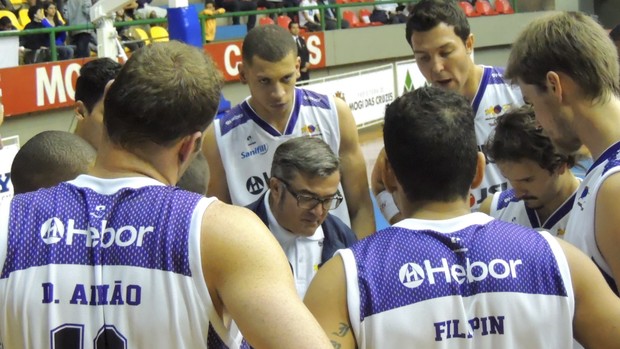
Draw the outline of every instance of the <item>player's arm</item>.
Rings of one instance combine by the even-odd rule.
[[[620,196],[620,174],[613,174],[606,179],[602,184],[600,188],[596,199],[595,222],[594,226],[597,245],[602,255],[612,271],[613,277],[616,281],[617,286],[620,281],[620,215],[618,215],[618,199]]]
[[[207,196],[215,196],[221,201],[227,203],[231,203],[231,200],[225,171],[217,143],[215,132],[215,123],[211,123],[205,132],[205,137],[203,143],[202,149],[209,166],[209,173],[207,187]]]
[[[573,320],[574,336],[585,348],[620,348],[620,299],[612,292],[595,264],[583,253],[575,247],[562,240],[557,239],[566,256],[571,274],[572,284],[575,296],[575,312]]]
[[[217,202],[212,204],[205,212],[202,223],[203,228],[201,248],[203,269],[209,292],[219,315],[225,308],[235,321],[244,336],[253,347],[258,349],[287,348],[331,348],[330,343],[319,325],[298,296],[288,262],[280,246],[267,228],[257,216],[247,209]]]
[[[334,348],[345,349],[353,349],[357,348],[354,336],[352,332],[347,305],[346,290],[346,283],[343,262],[340,256],[336,255],[323,266],[319,270],[317,274],[311,283],[304,298],[304,302],[327,334]]]
[[[387,171],[389,171],[389,167],[387,164],[387,160],[385,148],[382,148],[378,155],[371,174],[370,183],[372,192],[376,199],[381,212],[387,221],[392,225],[402,220],[403,217],[395,203],[393,196],[387,189],[385,185],[385,176]]]
[[[359,142],[357,127],[350,109],[346,103],[339,98],[334,98],[338,112],[340,132],[340,144],[339,155],[341,163],[342,184],[347,203],[353,231],[354,231],[359,239],[372,234],[375,230],[374,212],[371,201],[365,160]]]

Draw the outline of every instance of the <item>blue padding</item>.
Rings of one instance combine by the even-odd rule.
[[[201,30],[197,12],[195,7],[189,6],[190,7],[174,8],[168,8],[168,25],[169,35],[171,40],[177,40],[201,48],[203,47],[203,40],[201,36]]]
[[[231,25],[217,26],[216,33],[214,41],[223,41],[244,38],[247,33],[247,25],[243,24],[237,25]]]

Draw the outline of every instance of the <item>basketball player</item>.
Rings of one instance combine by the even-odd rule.
[[[620,301],[607,286],[593,263],[576,248],[543,232],[494,219],[481,212],[471,213],[469,203],[469,189],[481,183],[485,162],[484,154],[478,152],[474,129],[474,116],[468,100],[454,92],[434,87],[424,87],[397,98],[386,110],[384,133],[385,148],[394,175],[385,182],[395,196],[406,219],[355,244],[351,248],[342,250],[319,270],[306,294],[305,302],[328,334],[335,348],[400,348],[413,346],[427,349],[440,348],[570,348],[574,337],[588,348],[620,348]],[[454,171],[454,164],[459,164],[459,171]]]
[[[545,230],[556,236],[563,236],[574,201],[576,191],[580,182],[569,169],[575,164],[575,156],[562,154],[556,150],[549,138],[545,136],[536,122],[532,107],[523,107],[506,113],[497,118],[497,125],[486,145],[486,150],[489,160],[497,164],[503,176],[508,179],[513,188],[493,195],[485,200],[480,207],[480,211],[489,214],[494,218],[526,226],[539,230]]]
[[[583,13],[560,13],[532,21],[520,35],[512,49],[508,63],[507,74],[519,84],[527,101],[533,105],[538,121],[557,148],[564,152],[574,152],[583,144],[590,150],[594,161],[576,193],[576,200],[567,225],[565,239],[578,247],[591,257],[607,277],[611,287],[617,292],[617,285],[620,278],[620,218],[617,201],[620,193],[620,112],[618,54],[606,31],[593,19]]]
[[[93,348],[239,348],[242,341],[236,326],[254,348],[330,348],[329,341],[297,296],[286,258],[272,235],[255,215],[245,209],[231,206],[173,187],[200,149],[204,131],[216,113],[220,95],[221,77],[212,61],[201,50],[175,41],[149,45],[133,53],[104,97],[104,130],[92,175],[84,175],[55,187],[15,196],[9,204],[0,207],[0,346],[4,348],[80,348],[84,343]]]
[[[471,57],[474,47],[474,36],[470,31],[470,26],[464,13],[455,1],[447,0],[423,0],[416,4],[408,20],[406,28],[406,41],[412,48],[419,69],[428,82],[434,86],[457,92],[469,100],[475,115],[474,122],[478,146],[481,151],[494,126],[496,117],[523,104],[521,92],[504,79],[502,68],[474,64]],[[399,220],[398,211],[381,181],[382,173],[385,169],[385,153],[381,152],[378,158],[372,175],[371,184],[373,192],[377,197],[379,206],[384,210],[387,219],[392,223]],[[486,197],[508,188],[508,184],[494,164],[488,164],[481,187],[472,190],[471,203],[473,208],[477,208]]]
[[[86,174],[95,161],[96,151],[90,144],[80,137],[68,132],[51,130],[39,133],[26,142],[18,151],[11,165],[11,178],[15,195],[57,185],[61,182],[71,180],[82,174]]]
[[[287,30],[276,25],[254,27],[244,39],[242,50],[242,62],[239,66],[240,80],[249,86],[251,96],[228,112],[208,129],[203,150],[209,163],[211,176],[207,192],[223,201],[239,205],[247,205],[258,199],[267,189],[270,176],[269,172],[274,152],[279,144],[293,137],[308,136],[322,138],[340,158],[342,172],[341,189],[345,202],[333,213],[351,227],[358,237],[366,236],[375,231],[374,216],[363,155],[359,143],[356,125],[348,105],[341,99],[294,87],[299,74],[300,61],[297,55],[297,47]]]
[[[106,84],[117,76],[121,68],[119,63],[109,58],[98,58],[85,63],[80,70],[80,75],[76,81],[75,92],[75,101],[74,112],[78,120],[74,133],[88,142],[97,150],[100,142],[103,125],[103,95]]]

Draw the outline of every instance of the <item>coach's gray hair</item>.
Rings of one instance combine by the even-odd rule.
[[[313,137],[299,137],[288,140],[283,143],[276,149],[273,160],[271,170],[271,175],[289,182],[298,173],[313,177],[326,177],[331,175],[340,169],[340,163],[339,159],[322,139]]]

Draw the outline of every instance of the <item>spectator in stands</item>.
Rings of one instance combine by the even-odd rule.
[[[13,25],[9,17],[5,16],[0,18],[0,31],[16,30],[16,29]]]
[[[50,38],[48,34],[41,33],[43,34],[35,34],[25,35],[20,37],[21,42],[21,46],[25,47],[28,51],[24,58],[26,64],[41,62],[49,60],[49,52],[46,50],[50,43]],[[39,29],[45,28],[42,21],[45,17],[43,9],[37,6],[33,6],[28,9],[28,15],[31,21],[24,27],[24,30]]]
[[[118,37],[124,47],[126,47],[132,52],[144,46],[145,44],[140,37],[135,31],[134,26],[121,26],[117,27]],[[131,9],[123,8],[117,10],[115,14],[115,21],[120,22],[129,22],[134,20],[131,14],[132,13]]]
[[[14,158],[11,169],[11,179],[14,189],[14,195],[54,186],[65,181],[71,180],[82,174],[86,173],[94,162],[96,155],[96,150],[79,136],[64,131],[45,131],[36,135],[23,145]]]
[[[220,8],[224,8],[228,12],[251,11],[257,10],[257,0],[215,0],[216,7]],[[249,15],[247,18],[247,31],[249,32],[256,24],[256,15]],[[233,16],[232,19],[234,25],[240,24],[240,16]]]
[[[403,13],[404,6],[402,6],[396,3],[385,3],[385,1],[391,1],[389,0],[380,0],[375,3],[373,11],[369,18],[371,22],[380,22],[384,24],[393,24],[404,23],[407,21],[407,17]]]
[[[212,42],[215,38],[216,32],[217,22],[215,18],[205,19],[205,42],[208,43]],[[216,9],[215,6],[214,0],[205,0],[205,8],[202,13],[206,15],[212,15],[224,13],[226,10],[223,8]]]
[[[67,7],[67,19],[70,25],[75,26],[73,25],[91,24],[90,13],[90,9],[92,6],[91,0],[68,0]],[[94,31],[91,29],[82,29],[82,30],[71,31],[71,43],[76,46],[75,57],[78,58],[90,57],[90,41],[95,40],[94,35]]]
[[[320,11],[317,9],[305,9],[299,11],[299,26],[304,28],[312,32],[321,30],[321,22]],[[317,0],[302,0],[299,5],[301,7],[309,7],[318,6]]]
[[[306,43],[305,39],[299,35],[300,30],[298,23],[291,21],[288,26],[289,30],[292,34],[293,38],[297,45],[297,55],[300,60],[300,76],[297,81],[304,81],[309,80],[309,68],[310,64],[309,59],[309,52]]]
[[[337,29],[337,19],[333,9],[328,6],[325,10],[325,19],[326,21],[325,26],[326,30],[332,30]],[[318,0],[318,4],[327,6],[335,4],[335,0]],[[340,28],[345,29],[350,27],[350,23],[345,19],[341,17],[341,24]]]
[[[49,1],[43,4],[43,8],[45,16],[41,21],[44,27],[48,28],[60,26],[64,26],[64,22],[60,18],[57,11],[56,5],[53,2]],[[63,60],[74,58],[73,57],[74,52],[73,47],[65,45],[67,33],[65,32],[56,32],[56,49],[58,53],[58,59]]]
[[[137,8],[134,12],[136,20],[137,19],[162,18],[165,18],[167,15],[167,10],[161,7],[151,5],[152,0],[137,0]]]
[[[290,139],[278,146],[275,152],[271,167],[271,177],[268,184],[269,188],[259,199],[247,206],[251,210],[265,223],[277,240],[287,256],[292,269],[298,294],[303,298],[308,286],[320,266],[329,260],[338,249],[347,248],[358,240],[353,231],[338,218],[328,212],[340,206],[343,198],[338,189],[340,178],[340,162],[329,146],[322,139],[313,137],[299,137]]]
[[[79,76],[76,82],[75,91],[75,101],[74,111],[78,121],[74,133],[84,139],[96,149],[98,149],[100,144],[103,125],[103,96],[105,87],[109,81],[114,79],[121,69],[121,65],[117,62],[109,58],[100,58],[88,62],[81,67]]]

